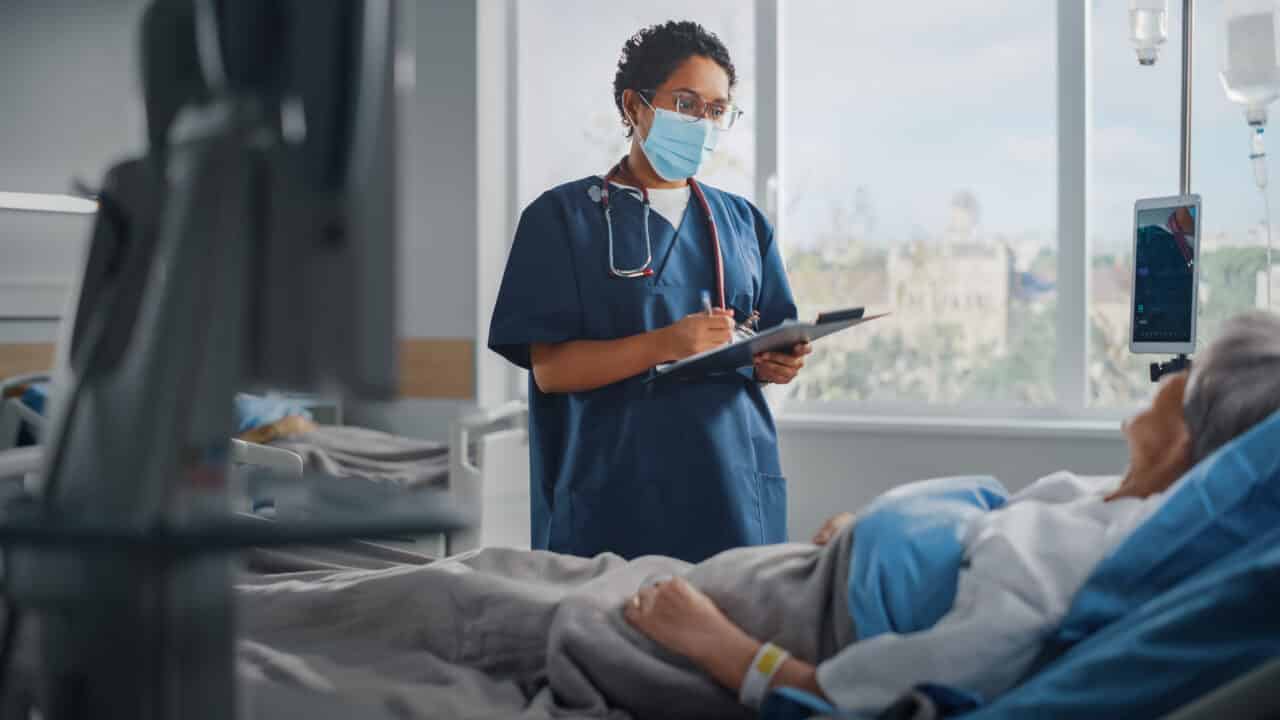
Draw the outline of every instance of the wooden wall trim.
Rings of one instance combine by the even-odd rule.
[[[400,341],[399,357],[400,395],[409,398],[435,398],[472,399],[475,393],[475,342],[468,338],[407,338]]]
[[[35,372],[41,372],[51,370],[54,362],[54,343],[6,343],[0,345],[0,379],[8,378],[16,375]]]
[[[474,397],[474,341],[467,338],[406,338],[399,342],[400,396],[412,398],[436,398],[469,399]],[[0,379],[19,374],[49,370],[54,363],[54,343],[0,343]]]

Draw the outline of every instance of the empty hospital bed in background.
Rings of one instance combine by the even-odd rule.
[[[472,528],[452,533],[449,538],[448,551],[450,555],[481,547],[505,547],[528,549],[531,543],[529,444],[528,433],[528,410],[526,404],[514,402],[489,409],[482,409],[464,417],[455,423],[452,431],[449,486],[454,497],[473,517]]]
[[[444,489],[474,521],[470,528],[445,535],[417,538],[407,549],[437,558],[483,547],[529,548],[531,540],[527,405],[515,402],[469,412],[453,423],[448,443],[407,437],[341,424],[342,408],[336,401],[302,396],[284,396],[295,400],[319,424],[309,432],[290,434],[265,441],[271,449],[289,451],[305,461],[306,470],[339,477],[362,478],[378,483],[381,491],[410,493],[424,489]],[[237,457],[251,463],[256,447],[250,443],[247,450]],[[279,469],[266,463],[252,463],[256,466]],[[358,492],[360,485],[343,486]],[[360,502],[353,493],[352,502]]]
[[[228,449],[232,466],[233,506],[235,510],[271,518],[315,502],[314,484],[301,485],[296,482],[309,472],[350,480],[345,487],[331,483],[326,485],[323,500],[331,504],[368,502],[363,491],[380,486],[394,486],[376,494],[381,498],[394,491],[445,490],[449,481],[448,444],[397,436],[373,430],[342,425],[343,409],[339,399],[298,394],[271,394],[256,404],[238,402],[238,416],[244,419],[242,436],[231,439]],[[43,463],[42,443],[47,433],[47,409],[51,374],[33,373],[0,380],[0,478],[22,479],[21,491],[11,484],[7,491],[39,494],[38,476]],[[447,542],[442,533],[419,538],[402,539],[413,551],[435,556],[444,555]],[[274,405],[275,415],[261,413],[264,405]],[[261,442],[249,441],[245,437],[257,437]],[[304,420],[304,426],[289,420]]]
[[[296,480],[308,471],[353,479],[346,497],[333,485],[326,501],[361,503],[360,479],[385,486],[378,493],[445,489],[478,520],[473,528],[455,533],[395,539],[395,546],[434,558],[489,546],[529,548],[530,530],[527,407],[518,402],[469,413],[454,423],[448,443],[404,437],[342,424],[344,411],[339,399],[297,394],[275,395],[281,408],[273,415],[252,416],[252,410],[242,408],[245,436],[301,412],[316,425],[308,431],[297,433],[259,433],[262,443],[232,438],[230,450],[238,493],[236,509],[270,518],[289,511],[289,504],[308,505],[313,499],[290,495],[284,480]],[[24,489],[36,491],[36,474],[42,458],[38,446],[46,431],[43,387],[51,380],[47,373],[36,373],[0,380],[0,453],[0,477],[25,474]]]

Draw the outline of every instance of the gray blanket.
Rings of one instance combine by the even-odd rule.
[[[447,480],[449,468],[448,445],[399,436],[364,428],[344,426],[319,426],[314,431],[270,442],[272,446],[289,450],[301,455],[308,469],[337,477],[357,477],[406,489],[413,489],[441,485]]]
[[[723,553],[695,566],[667,558],[647,557],[628,562],[612,554],[586,559],[541,552],[488,549],[425,565],[403,564],[368,570],[317,571],[246,579],[239,591],[243,642],[239,660],[251,707],[268,712],[307,708],[318,697],[335,717],[460,718],[704,718],[749,716],[733,695],[687,661],[663,650],[630,627],[620,611],[625,600],[655,575],[682,575],[709,595],[744,631],[761,640],[773,640],[809,663],[821,663],[855,638],[845,604],[851,534],[846,532],[824,548],[795,544],[740,549]]]

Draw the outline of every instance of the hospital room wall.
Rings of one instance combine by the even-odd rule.
[[[131,57],[134,20],[140,8],[139,0],[87,0],[75,3],[5,2],[0,27],[0,166],[0,190],[68,193],[73,177],[94,185],[110,162],[141,147],[143,135],[142,114],[136,103],[122,103],[120,97],[135,97]],[[58,321],[77,273],[91,223],[87,216],[0,212],[0,364],[0,377],[47,364],[58,330]]]

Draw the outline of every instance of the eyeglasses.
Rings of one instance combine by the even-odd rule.
[[[706,102],[697,94],[689,91],[677,90],[663,94],[670,96],[672,108],[684,119],[690,122],[695,122],[705,117],[715,126],[722,130],[729,130],[744,112],[732,103]],[[659,93],[653,90],[644,90],[639,93],[648,102],[655,101]]]

